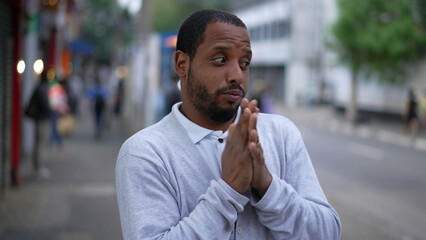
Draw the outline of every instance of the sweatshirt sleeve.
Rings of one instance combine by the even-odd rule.
[[[304,144],[299,131],[292,123],[289,129],[284,133],[286,137],[282,148],[286,159],[281,163],[286,165],[285,175],[281,178],[277,175],[273,175],[273,179],[266,193],[260,200],[251,196],[251,204],[256,210],[260,222],[270,230],[276,239],[302,239],[329,240],[340,239],[341,227],[339,217],[335,210],[328,203],[317,178],[310,158]]]
[[[116,183],[119,209],[124,240],[149,239],[229,239],[239,212],[242,212],[249,199],[233,190],[222,180],[212,180],[205,194],[201,195],[196,206],[188,216],[181,216],[175,191],[170,183],[166,170],[161,166],[152,161],[120,151],[116,167]]]

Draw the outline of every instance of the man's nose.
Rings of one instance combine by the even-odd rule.
[[[245,75],[243,71],[240,66],[240,64],[237,60],[237,62],[232,62],[234,63],[230,64],[227,72],[227,81],[230,83],[237,84],[241,84],[244,80]]]

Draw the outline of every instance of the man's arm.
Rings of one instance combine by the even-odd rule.
[[[338,215],[328,203],[318,181],[312,164],[302,139],[300,133],[294,125],[290,123],[290,127],[281,134],[286,134],[283,151],[286,151],[286,162],[281,164],[286,164],[286,170],[284,179],[280,179],[278,176],[274,175],[271,183],[266,192],[261,199],[254,197],[251,199],[251,203],[255,208],[261,223],[271,230],[276,239],[313,239],[318,240],[323,239],[327,240],[340,239],[341,228]],[[263,159],[257,161],[264,162],[262,153],[256,156]]]
[[[182,210],[176,191],[170,182],[169,175],[166,170],[156,162],[126,153],[122,150],[117,163],[116,172],[116,182],[119,208],[124,240],[135,239],[229,239],[239,212],[241,212],[249,199],[239,194],[232,189],[221,179],[212,181],[205,194],[199,197],[197,205],[188,216],[181,216]]]

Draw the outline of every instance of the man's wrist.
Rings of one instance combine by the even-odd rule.
[[[264,183],[259,186],[253,187],[254,190],[259,197],[262,198],[268,189],[272,182],[272,176],[268,171],[266,175],[264,181],[261,181]]]

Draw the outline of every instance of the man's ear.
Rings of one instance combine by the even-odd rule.
[[[179,75],[182,80],[186,79],[187,77],[188,72],[189,68],[190,60],[189,56],[185,53],[179,50],[177,50],[174,55],[175,70],[177,74],[178,75]]]

